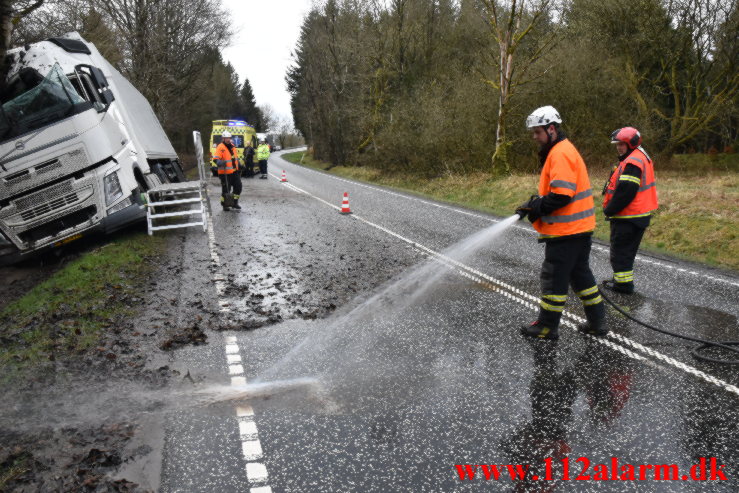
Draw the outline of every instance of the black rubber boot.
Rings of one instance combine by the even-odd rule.
[[[608,334],[609,330],[605,321],[605,318],[598,319],[586,322],[577,326],[577,330],[582,333],[591,335],[596,336],[604,336]]]
[[[618,283],[612,280],[605,280],[602,284],[603,286],[611,291],[616,292],[623,294],[634,294],[634,282]]]
[[[521,326],[520,331],[523,336],[549,340],[556,340],[559,338],[558,329],[553,330],[543,325],[538,321],[538,320],[529,325],[525,325]]]
[[[240,205],[238,204],[238,200],[235,200],[234,205],[233,203],[233,208],[239,210],[241,210],[242,209]]]

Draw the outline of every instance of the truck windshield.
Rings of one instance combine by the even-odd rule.
[[[74,113],[92,107],[76,91],[57,63],[46,76],[35,86],[3,104],[0,113],[0,142],[33,130],[46,126],[69,116]]]

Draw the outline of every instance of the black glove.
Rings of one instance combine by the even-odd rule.
[[[537,201],[540,201],[540,197],[536,195],[532,195],[529,199],[518,207],[514,212],[519,215],[521,220],[525,219],[532,211]]]

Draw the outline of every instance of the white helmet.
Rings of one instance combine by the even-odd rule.
[[[226,131],[224,131],[221,136],[223,138],[231,138],[232,136],[232,134],[230,132]]]
[[[533,111],[526,119],[526,127],[529,128],[540,126],[547,126],[553,123],[561,124],[562,120],[557,110],[551,106],[543,106]]]

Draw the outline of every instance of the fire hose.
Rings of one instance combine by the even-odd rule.
[[[710,357],[700,353],[710,348],[720,348],[735,353],[739,353],[739,345],[739,341],[721,341],[717,342],[683,335],[653,326],[637,319],[628,313],[603,293],[604,289],[601,289],[601,295],[605,301],[611,305],[618,312],[630,320],[646,328],[666,335],[701,344],[690,351],[691,355],[698,360],[708,362],[722,364],[735,365],[739,364],[739,360],[735,359],[732,360]]]

